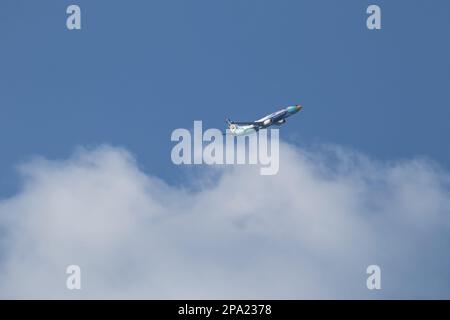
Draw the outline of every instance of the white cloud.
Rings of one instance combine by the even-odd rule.
[[[78,150],[70,159],[63,161],[35,160],[22,167],[23,187],[18,194],[0,202],[0,297],[5,298],[416,298],[450,298],[449,274],[450,260],[447,253],[450,242],[450,198],[448,173],[426,160],[412,160],[395,163],[381,163],[351,151],[336,147],[324,147],[314,150],[304,150],[282,142],[280,149],[280,170],[277,176],[260,176],[258,168],[239,166],[226,168],[213,184],[196,191],[169,185],[157,178],[141,172],[133,158],[126,150],[106,146],[91,150]],[[382,273],[382,290],[374,292],[366,289],[366,267],[371,264],[381,265]],[[66,267],[71,264],[80,265],[82,270],[82,291],[66,290]]]

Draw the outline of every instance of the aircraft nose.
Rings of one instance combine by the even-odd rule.
[[[287,111],[291,114],[297,113],[297,112],[301,110],[302,106],[298,105],[292,105],[288,107],[287,106]]]

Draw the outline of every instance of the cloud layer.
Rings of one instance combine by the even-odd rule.
[[[256,166],[235,166],[212,170],[212,178],[203,176],[194,184],[204,186],[194,191],[188,187],[170,186],[163,181],[140,170],[135,160],[126,150],[105,146],[90,150],[80,149],[66,161],[35,160],[21,167],[23,186],[18,195],[0,201],[0,298],[257,298],[450,298],[450,259],[448,253],[450,242],[450,197],[448,173],[426,160],[416,159],[394,163],[383,163],[346,149],[330,146],[307,150],[285,143],[280,144],[280,172],[274,176],[260,176]],[[72,264],[80,265],[82,272],[82,290],[72,292],[66,288],[66,267]],[[372,264],[380,265],[382,272],[382,290],[372,292],[366,288],[366,267]]]

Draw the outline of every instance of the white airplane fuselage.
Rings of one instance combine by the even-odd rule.
[[[301,110],[303,106],[297,105],[291,106],[280,110],[268,115],[253,122],[234,122],[227,119],[228,127],[232,135],[238,136],[242,135],[246,135],[264,128],[266,128],[272,125],[281,125],[285,123],[287,118],[295,114]]]

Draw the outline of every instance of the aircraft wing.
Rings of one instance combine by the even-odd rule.
[[[244,125],[259,125],[260,123],[256,121],[255,123],[255,121],[251,122],[237,122],[233,121],[230,123],[243,126]]]

